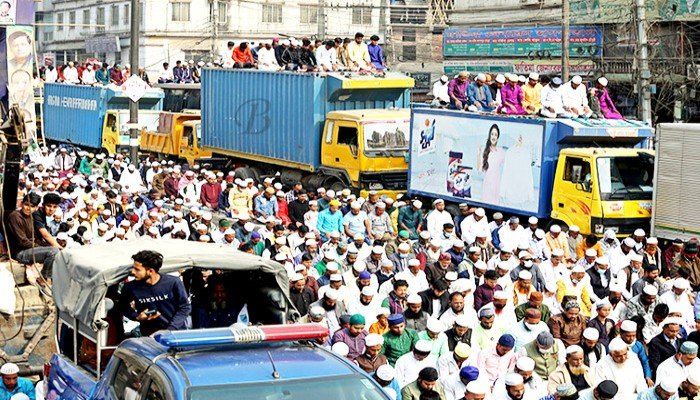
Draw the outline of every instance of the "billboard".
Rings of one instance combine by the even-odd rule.
[[[615,23],[622,24],[634,22],[635,10],[634,3],[626,0],[573,0],[571,4],[571,23],[588,24],[604,24]],[[700,0],[658,0],[645,2],[646,18],[650,21],[685,21],[694,22],[700,20]]]
[[[26,130],[30,138],[36,136],[36,117],[34,101],[33,80],[33,47],[32,42],[34,35],[34,31],[33,27],[15,25],[6,27],[7,61],[7,71],[9,95],[8,101],[9,105],[18,104],[24,113]]]
[[[452,115],[441,115],[415,110],[410,150],[411,163],[410,178],[410,187],[412,191],[438,196],[469,200],[486,204],[517,209],[537,213],[538,206],[544,125],[540,124],[505,120],[484,119],[465,113],[456,112]]]
[[[534,58],[561,57],[561,27],[550,27],[490,28],[454,28],[445,30],[443,36],[443,56],[448,57],[523,57]],[[570,57],[583,57],[598,56],[602,55],[603,35],[602,28],[598,27],[575,26],[570,28]]]
[[[482,59],[480,60],[448,60],[443,62],[443,67],[444,73],[450,76],[466,70],[471,73],[487,72],[488,73],[513,73],[526,75],[532,72],[536,72],[542,75],[556,75],[561,74],[561,64],[560,60],[537,60],[515,59],[508,60],[498,59]],[[596,68],[595,63],[591,60],[583,60],[582,59],[569,61],[570,73],[585,76],[594,75]]]

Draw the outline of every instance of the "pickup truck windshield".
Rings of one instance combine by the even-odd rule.
[[[226,399],[247,400],[297,400],[320,399],[349,400],[385,400],[384,394],[378,389],[366,378],[359,378],[355,375],[340,377],[333,377],[325,379],[309,379],[290,381],[281,381],[239,385],[232,385],[212,387],[197,387],[190,390],[188,400],[215,400]]]
[[[653,192],[653,183],[654,161],[653,156],[643,153],[636,157],[606,157],[597,159],[597,166],[600,192],[602,200],[651,200]]]
[[[410,127],[410,121],[384,121],[370,122],[363,124],[364,150],[366,157],[401,157],[405,155],[408,150],[408,146]]]

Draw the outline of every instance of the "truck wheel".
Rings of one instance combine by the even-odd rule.
[[[239,167],[234,170],[234,174],[235,178],[239,178],[244,180],[250,178],[255,179],[254,175],[249,167]]]
[[[331,190],[332,190],[338,194],[344,189],[346,188],[346,185],[343,183],[337,180],[335,180],[330,184],[328,189]]]
[[[253,179],[255,179],[256,182],[261,182],[262,171],[257,167],[250,167],[249,169],[252,175]]]

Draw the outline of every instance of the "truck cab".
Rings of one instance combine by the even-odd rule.
[[[180,113],[164,112],[160,114],[157,130],[142,130],[140,146],[142,151],[147,151],[177,158],[185,159],[190,165],[194,164],[196,160],[212,158],[212,152],[200,148],[198,143],[201,136],[201,116],[199,112],[186,112]]]
[[[555,174],[552,197],[552,218],[561,221],[569,226],[576,225],[580,227],[582,232],[590,232],[600,236],[609,229],[622,236],[627,236],[638,228],[648,229],[652,206],[654,167],[654,153],[648,150],[631,148],[567,148],[560,152]]]
[[[120,148],[129,146],[130,135],[129,128],[130,115],[128,110],[122,110],[116,109],[106,111],[103,123],[102,132],[102,147],[111,154],[116,154]],[[155,129],[158,125],[160,111],[139,110],[138,125],[140,131],[144,129],[148,130]]]
[[[410,128],[410,111],[406,109],[393,109],[381,110],[364,110],[334,111],[327,114],[321,144],[321,165],[325,172],[343,174],[354,186],[361,189],[361,195],[366,196],[366,191],[373,190],[395,197],[405,185],[407,178],[407,157]]]

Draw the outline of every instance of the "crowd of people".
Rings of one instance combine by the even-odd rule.
[[[617,109],[607,89],[608,81],[606,77],[599,77],[588,90],[580,75],[573,76],[570,81],[564,83],[560,77],[540,76],[537,72],[530,73],[527,77],[511,73],[493,75],[482,73],[476,74],[470,83],[470,73],[462,71],[451,80],[445,75],[433,84],[431,93],[433,97],[431,106],[476,112],[482,112],[521,116],[530,115],[552,118],[571,118],[624,119]]]
[[[698,399],[700,388],[700,361],[696,360],[700,338],[700,265],[697,240],[675,242],[666,249],[640,229],[624,239],[607,230],[601,238],[581,234],[578,227],[543,226],[535,216],[522,221],[461,203],[456,217],[446,211],[444,200],[436,199],[430,205],[406,196],[393,199],[371,191],[364,198],[347,189],[337,192],[320,188],[304,188],[299,181],[284,185],[272,176],[259,180],[236,178],[234,171],[214,171],[207,165],[189,165],[153,159],[131,160],[124,154],[108,155],[52,146],[26,161],[20,179],[21,206],[9,216],[7,243],[14,258],[25,265],[44,263],[33,279],[50,285],[52,258],[63,249],[97,243],[130,240],[145,236],[160,240],[190,240],[228,246],[277,262],[289,278],[290,298],[302,321],[327,325],[331,335],[320,344],[347,358],[373,377],[394,399],[467,399],[524,400],[535,399]],[[225,287],[212,271],[202,275],[200,291],[205,301],[188,303],[188,280],[159,274],[161,255],[150,252],[135,255],[130,296],[179,299],[155,303],[155,315],[125,309],[124,315],[147,335],[159,329],[187,328],[186,315],[191,311],[193,327],[225,326],[238,320],[226,305]],[[3,383],[14,368],[2,368]],[[151,286],[172,296],[152,295]],[[13,389],[6,382],[0,392]]]
[[[206,62],[202,60],[196,62],[192,59],[185,61],[177,60],[174,67],[168,62],[164,62],[158,73],[157,79],[151,80],[144,67],[138,68],[138,76],[148,83],[200,83],[202,68],[254,68],[267,71],[280,71],[284,70],[306,72],[361,71],[378,73],[387,69],[386,61],[377,35],[372,35],[368,43],[365,42],[363,33],[357,32],[353,38],[317,39],[313,41],[308,38],[297,39],[293,37],[286,39],[275,38],[258,42],[227,42],[227,51],[220,59]],[[93,86],[122,85],[132,74],[130,64],[115,63],[111,66],[105,62],[100,63],[96,60],[88,60],[83,62],[70,61],[66,64],[42,66],[38,71],[37,80],[42,82],[76,84]]]

